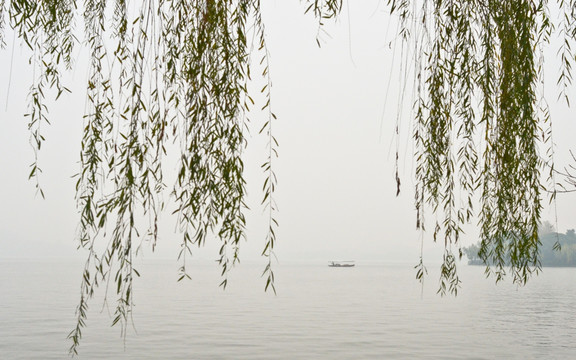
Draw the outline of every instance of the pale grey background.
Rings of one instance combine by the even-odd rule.
[[[279,261],[349,259],[360,261],[418,262],[421,234],[415,230],[412,175],[413,167],[409,108],[399,105],[401,67],[400,48],[395,38],[396,22],[390,21],[384,1],[350,2],[335,25],[329,21],[319,49],[316,43],[317,21],[313,16],[303,14],[305,5],[295,1],[263,1],[273,87],[272,107],[279,119],[274,124],[274,134],[280,142],[280,157],[273,166],[280,181],[275,196],[280,209],[277,217],[280,223],[276,253]],[[50,106],[51,126],[44,128],[46,139],[40,157],[45,200],[35,195],[34,184],[27,179],[33,157],[25,118],[27,89],[34,74],[31,66],[27,66],[28,52],[20,42],[13,43],[13,34],[6,31],[8,45],[0,54],[0,258],[83,258],[85,254],[77,251],[74,239],[78,218],[75,207],[73,175],[80,169],[77,164],[82,125],[87,49],[76,49],[78,65],[66,80],[75,93]],[[249,187],[248,241],[241,250],[242,259],[257,259],[264,244],[267,218],[260,205],[263,178],[259,166],[265,158],[265,139],[256,135],[266,115],[255,112],[252,116],[254,127],[246,161]],[[556,48],[546,49],[546,89],[554,125],[554,138],[557,166],[563,167],[569,162],[568,149],[576,149],[573,140],[576,128],[573,112],[561,102],[557,102],[556,82],[558,65],[555,60]],[[174,231],[175,219],[167,213],[163,215],[161,237],[155,257],[176,259],[180,238]],[[559,195],[557,201],[557,223],[560,231],[576,227],[574,195]],[[394,164],[396,113],[403,108],[399,142],[402,195],[395,197]],[[428,262],[441,262],[441,246],[432,243],[431,234],[425,234],[425,257]],[[217,245],[213,244],[195,254],[198,258],[209,259],[217,258]],[[467,244],[477,241],[477,231],[473,223],[462,241]],[[554,206],[547,206],[542,217],[555,223]],[[410,103],[411,92],[406,90],[405,105]],[[254,91],[261,87],[261,80],[256,80]],[[146,249],[144,255],[150,258],[150,250]]]

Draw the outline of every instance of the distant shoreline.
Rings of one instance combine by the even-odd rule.
[[[543,269],[544,268],[546,267],[551,268],[576,268],[576,265],[570,264],[571,265],[555,264],[542,264]],[[487,266],[484,262],[477,260],[469,260],[467,264],[471,266]],[[491,265],[490,265],[488,266],[493,266]]]

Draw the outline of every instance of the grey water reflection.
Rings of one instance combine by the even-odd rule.
[[[194,280],[177,283],[177,263],[149,261],[139,269],[143,276],[135,287],[134,329],[130,326],[125,345],[117,328],[110,328],[114,302],[113,293],[109,297],[110,309],[102,308],[102,298],[93,300],[79,359],[372,359],[378,358],[395,359],[417,358],[422,359],[533,359],[568,358],[576,352],[576,316],[573,310],[576,304],[576,269],[547,269],[525,287],[517,287],[509,283],[494,285],[493,280],[484,278],[482,267],[460,266],[463,286],[457,298],[436,296],[437,277],[432,268],[424,286],[423,296],[411,265],[379,265],[359,264],[354,268],[330,268],[323,264],[283,264],[276,267],[277,295],[263,292],[264,280],[259,277],[263,266],[244,263],[233,270],[226,292],[219,289],[219,270],[212,262],[194,263],[191,272]],[[66,357],[66,336],[73,326],[81,266],[73,263],[0,262],[0,359],[61,359]]]

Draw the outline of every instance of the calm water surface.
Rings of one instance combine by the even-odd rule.
[[[576,269],[548,268],[525,287],[519,288],[509,283],[494,285],[493,280],[484,279],[483,268],[460,266],[463,287],[457,298],[436,296],[437,275],[431,267],[423,290],[414,279],[415,273],[411,265],[372,265],[359,263],[356,268],[330,268],[323,264],[280,264],[276,266],[277,295],[263,292],[264,280],[259,276],[264,266],[244,263],[233,270],[226,292],[219,289],[219,268],[211,262],[193,264],[191,281],[177,283],[177,262],[149,261],[138,268],[142,275],[135,287],[134,328],[130,328],[124,344],[118,327],[110,328],[114,302],[113,294],[109,297],[111,309],[102,306],[101,296],[92,302],[88,322],[80,348],[80,359],[567,359],[576,357]],[[78,299],[81,264],[65,262],[44,262],[0,261],[0,359],[66,359],[69,342],[65,339],[74,324],[74,310]]]

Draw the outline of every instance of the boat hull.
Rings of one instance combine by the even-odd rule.
[[[351,267],[355,267],[355,264],[351,263],[345,263],[331,262],[331,263],[327,265],[330,267],[347,267],[345,268]]]

